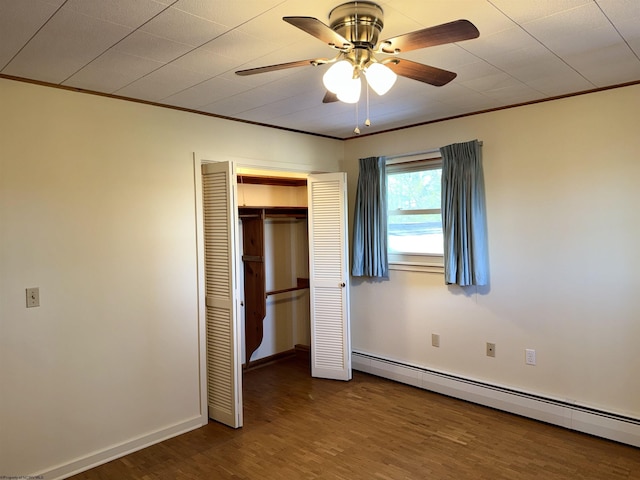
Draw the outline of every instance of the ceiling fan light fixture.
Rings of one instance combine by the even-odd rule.
[[[327,70],[323,76],[323,83],[326,89],[331,92],[337,94],[342,90],[344,85],[353,80],[354,66],[347,60],[342,60],[335,63]]]
[[[381,96],[387,93],[395,83],[397,79],[397,75],[387,66],[377,62],[375,62],[368,66],[364,71],[368,83],[377,94]]]
[[[341,89],[337,93],[337,99],[345,103],[353,104],[358,102],[360,97],[361,91],[361,80],[358,76],[358,78],[352,78],[341,86]]]
[[[366,81],[367,119],[369,105],[369,86],[380,96],[384,95],[394,86],[398,75],[403,77],[439,87],[447,84],[456,78],[456,73],[439,68],[396,57],[377,60],[376,54],[394,55],[428,47],[455,43],[476,38],[481,34],[470,21],[462,19],[425,28],[379,41],[379,36],[384,26],[383,9],[372,0],[352,0],[337,6],[329,12],[329,25],[314,17],[300,16],[283,17],[284,21],[316,38],[338,52],[334,58],[315,58],[277,64],[237,71],[238,75],[251,75],[310,65],[330,64],[323,76],[323,84],[327,90],[322,101],[324,105],[338,101],[354,104],[357,112],[363,80]],[[364,125],[371,124],[368,119]]]

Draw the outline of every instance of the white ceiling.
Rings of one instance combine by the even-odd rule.
[[[0,0],[0,74],[196,110],[221,116],[339,138],[352,138],[356,120],[356,106],[340,103],[323,104],[324,88],[320,79],[327,66],[303,67],[243,77],[234,74],[237,70],[297,60],[332,57],[335,52],[319,40],[284,22],[282,16],[313,16],[327,24],[329,11],[342,0],[248,0],[236,2],[217,0]],[[381,39],[458,19],[469,19],[481,31],[478,39],[408,52],[400,57],[457,72],[457,78],[446,86],[436,87],[401,77],[390,92],[382,97],[370,93],[370,128],[363,127],[367,107],[362,100],[358,114],[362,134],[371,133],[474,112],[626,83],[640,81],[640,0],[380,0],[385,15]]]

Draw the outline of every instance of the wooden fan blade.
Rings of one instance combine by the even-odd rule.
[[[327,91],[322,101],[324,103],[330,103],[337,102],[338,100],[337,94]]]
[[[330,46],[340,49],[345,49],[350,47],[351,43],[324,23],[317,19],[312,17],[295,17],[283,17],[283,20],[313,36],[328,44]]]
[[[234,72],[238,75],[243,76],[258,74],[291,68],[327,63],[329,61],[326,59],[310,59],[308,60],[303,60],[259,67],[243,70],[238,71]]]
[[[426,83],[436,86],[442,86],[453,80],[458,74],[438,68],[399,58],[393,58],[383,63],[398,75]]]
[[[381,42],[378,49],[378,52],[390,54],[409,51],[422,48],[467,40],[479,37],[479,31],[472,23],[467,20],[459,20],[420,30],[390,38]]]

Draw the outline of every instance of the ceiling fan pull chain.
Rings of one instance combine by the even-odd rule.
[[[356,126],[354,130],[354,133],[358,135],[360,134],[360,130],[358,126],[359,120],[358,103],[360,102],[355,102],[355,122]]]
[[[366,83],[366,115],[365,126],[369,127],[371,124],[369,110],[369,86],[368,82],[364,82]]]

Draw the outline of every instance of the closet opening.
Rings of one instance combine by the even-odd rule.
[[[306,178],[274,176],[251,173],[237,173],[239,233],[238,238],[240,257],[238,264],[239,283],[241,290],[242,359],[244,369],[251,369],[279,360],[295,356],[308,360],[311,342],[310,317],[307,185]]]

